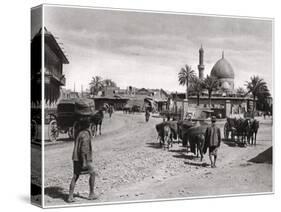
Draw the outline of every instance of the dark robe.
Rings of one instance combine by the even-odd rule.
[[[203,150],[204,154],[207,152],[208,147],[219,147],[221,142],[221,137],[220,128],[214,125],[212,125],[206,129],[205,136],[205,141]]]

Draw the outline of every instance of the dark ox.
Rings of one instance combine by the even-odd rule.
[[[164,143],[165,145],[165,135],[170,131],[169,136],[170,136],[170,140],[169,141],[172,145],[173,140],[175,140],[177,139],[178,131],[177,121],[166,121],[168,122],[163,122],[156,125],[156,130],[158,135],[158,139],[161,147]],[[170,130],[169,130],[168,131],[168,126],[169,128]],[[166,136],[166,140],[168,137]]]
[[[104,116],[103,109],[102,109],[100,110],[96,113],[94,115],[91,119],[92,124],[91,128],[93,136],[97,135],[99,130],[99,135],[101,135],[101,128]]]
[[[244,145],[246,145],[246,142],[250,143],[249,142],[249,137],[251,129],[251,124],[249,119],[243,119],[241,118],[236,120],[236,125],[235,129],[236,131],[235,133],[237,137],[238,141]]]
[[[187,145],[187,150],[189,150],[188,147],[189,146],[191,152],[197,156],[195,157],[199,157],[199,153],[201,162],[203,159],[203,150],[205,139],[205,133],[208,125],[200,125],[202,126],[198,126],[190,127],[183,135],[183,143],[189,143],[189,145]]]
[[[177,129],[178,138],[182,140],[182,144],[183,146],[187,146],[187,140],[185,139],[183,139],[183,135],[187,133],[187,132],[190,128],[195,126],[195,123],[191,122],[193,121],[186,120],[182,120],[177,122],[177,127],[178,131]]]
[[[256,137],[258,132],[259,126],[259,121],[255,120],[257,119],[252,119],[254,120],[251,120],[250,125],[251,125],[249,135],[250,133],[249,138],[250,136],[250,141],[252,145],[256,145]]]
[[[237,144],[245,145],[248,143],[249,143],[251,132],[251,121],[250,119],[246,119],[240,118],[239,119],[233,118],[227,118],[227,122],[225,126],[225,137],[227,140],[229,136],[229,132],[231,132],[231,139],[232,141],[236,141],[237,138]]]

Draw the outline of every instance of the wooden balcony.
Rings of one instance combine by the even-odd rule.
[[[60,85],[60,86],[64,86],[66,82],[66,79],[64,75],[59,76],[53,73],[49,72],[45,72],[45,84],[52,84],[50,83],[54,82]]]

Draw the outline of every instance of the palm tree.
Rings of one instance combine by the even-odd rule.
[[[266,85],[265,87],[261,89],[261,90],[257,95],[257,97],[256,108],[258,108],[259,110],[268,111],[266,112],[270,111],[270,106],[267,100],[268,100],[269,97],[271,97],[270,91],[268,89]]]
[[[195,74],[194,70],[191,69],[191,66],[187,65],[186,64],[184,68],[181,68],[181,70],[178,74],[178,76],[179,84],[184,86],[185,84],[186,86],[186,99],[188,99],[189,84],[195,76]]]
[[[117,85],[113,80],[109,79],[106,79],[102,81],[103,85],[103,86],[110,87],[116,87]]]
[[[263,79],[258,76],[252,76],[250,79],[250,81],[246,81],[245,87],[246,86],[248,90],[247,94],[250,93],[253,95],[254,104],[253,109],[254,112],[256,108],[256,99],[260,94],[265,93],[269,93],[269,91],[267,87],[266,83]]]
[[[211,100],[212,92],[218,88],[219,82],[217,79],[208,75],[207,75],[204,81],[203,86],[204,88],[208,90],[209,104],[210,108],[211,106]]]
[[[239,96],[244,96],[246,93],[245,89],[242,87],[238,87],[236,90],[236,94]]]
[[[102,79],[100,76],[94,76],[96,77],[92,77],[92,79],[90,83],[89,82],[90,86],[90,90],[91,94],[95,95],[99,92],[97,91],[100,91],[103,86]]]
[[[200,104],[200,96],[202,92],[203,88],[203,80],[202,80],[198,77],[196,76],[192,79],[191,84],[191,90],[196,93],[197,99],[197,106],[201,105]]]

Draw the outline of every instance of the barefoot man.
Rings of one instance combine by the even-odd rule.
[[[90,175],[89,180],[89,186],[90,190],[88,199],[91,200],[97,199],[97,198],[94,193],[95,174],[93,166],[92,157],[92,146],[91,141],[92,137],[91,132],[89,129],[90,124],[88,120],[86,121],[81,121],[79,124],[79,129],[78,129],[75,137],[76,137],[74,144],[74,148],[72,157],[73,163],[73,176],[70,184],[68,201],[69,203],[74,202],[74,196],[73,196],[75,185],[78,179],[81,174],[88,174]]]
[[[212,116],[211,121],[212,122],[211,126],[206,129],[205,136],[204,153],[206,153],[208,148],[209,148],[209,156],[212,168],[215,168],[216,166],[217,155],[218,149],[220,146],[221,141],[221,137],[220,128],[217,127],[215,123],[216,123],[216,117],[214,116]]]

